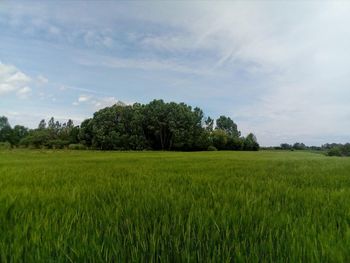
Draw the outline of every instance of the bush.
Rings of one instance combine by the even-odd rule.
[[[8,142],[0,142],[0,150],[7,150],[12,148],[10,143]]]
[[[218,129],[218,130],[213,131],[211,135],[211,139],[214,146],[216,148],[220,150],[225,150],[226,144],[227,146],[228,137],[227,133],[225,131],[221,130]]]
[[[335,146],[328,150],[327,155],[330,156],[350,156],[350,144],[348,143],[344,145],[341,145]]]
[[[47,143],[48,148],[55,149],[62,149],[66,147],[67,145],[68,147],[69,141],[58,139],[54,139],[56,140],[49,140]]]
[[[327,155],[330,156],[342,156],[342,152],[340,148],[341,147],[333,147],[335,148],[331,148],[328,152]]]
[[[210,145],[207,150],[210,151],[217,151],[217,148],[214,146]]]
[[[81,144],[69,144],[68,149],[73,150],[86,150],[87,148],[85,145]]]

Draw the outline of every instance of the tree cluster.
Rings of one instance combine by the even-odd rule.
[[[292,145],[293,144],[284,143],[280,144],[280,146],[279,147],[275,147],[275,149],[284,150],[307,150],[318,151],[322,150],[322,147],[316,146],[308,146],[303,143],[297,142]]]
[[[39,148],[63,148],[80,149],[84,148],[106,150],[165,150],[188,151],[215,150],[259,150],[259,145],[255,136],[251,133],[243,138],[238,130],[237,126],[231,118],[221,115],[216,121],[209,117],[205,118],[202,110],[197,107],[193,108],[186,104],[173,102],[167,103],[162,100],[154,100],[147,104],[122,105],[118,104],[100,110],[94,113],[92,118],[84,120],[80,126],[75,126],[71,120],[63,124],[52,118],[46,124],[45,120],[40,121],[37,129],[30,130],[22,126],[11,128],[6,117],[0,117],[0,142],[6,142],[11,145],[17,147],[21,146]]]
[[[319,151],[324,153],[328,155],[329,156],[350,156],[350,143],[343,144],[335,143],[327,143],[321,146],[308,146],[303,143],[299,143],[297,142],[292,145],[287,143],[283,143],[278,147],[273,147],[274,149],[283,150],[304,150]]]
[[[327,155],[330,156],[350,156],[350,143],[343,144],[339,144],[334,143],[330,144],[326,144],[322,146],[327,150]]]

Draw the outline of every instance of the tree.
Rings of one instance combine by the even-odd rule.
[[[201,109],[197,108],[192,109],[191,107],[183,103],[173,103],[175,102],[166,103],[162,100],[154,100],[143,107],[143,130],[146,137],[153,149],[168,150],[193,150],[200,149],[208,145],[203,138],[205,129],[202,127],[203,113]]]
[[[92,146],[93,134],[92,128],[93,126],[93,122],[91,118],[85,120],[81,123],[80,128],[78,134],[78,138],[79,142],[88,147],[90,147]]]
[[[250,133],[250,135],[249,133],[245,139],[244,138],[243,149],[246,150],[251,151],[255,151],[259,150],[259,143],[258,145],[257,140],[254,134]]]
[[[205,129],[210,132],[214,131],[213,130],[214,124],[214,119],[212,119],[212,118],[208,116],[205,120]]]
[[[229,137],[228,138],[226,146],[226,149],[229,150],[233,150],[237,151],[239,150],[243,150],[244,144],[244,138],[238,137],[231,137],[233,136]]]
[[[293,146],[287,143],[282,143],[281,145],[280,143],[280,148],[284,150],[290,150],[294,147]]]
[[[9,121],[8,123],[8,118],[4,116],[0,116],[0,131],[5,128],[10,126]]]
[[[18,146],[21,140],[26,137],[29,133],[29,129],[25,127],[20,125],[17,125],[13,128],[12,133],[11,140],[11,144],[14,145]]]
[[[38,129],[43,130],[41,129],[46,129],[46,121],[43,119],[42,119],[39,124],[38,127]]]
[[[298,150],[305,150],[306,149],[306,145],[303,143],[296,142],[293,146],[293,149]]]
[[[32,131],[25,137],[20,141],[20,144],[28,147],[29,146],[36,147],[34,148],[47,147],[49,144],[50,139],[50,135],[47,129],[38,129]]]
[[[221,115],[216,121],[216,129],[219,129],[225,131],[229,136],[238,137],[241,135],[240,131],[238,131],[237,126],[233,121],[231,118]]]
[[[1,116],[0,119],[0,142],[11,142],[12,130],[12,129],[8,121],[7,117],[3,116]]]
[[[126,149],[138,150],[147,148],[147,142],[143,132],[141,124],[142,120],[139,115],[139,105],[130,106],[114,105],[115,106],[105,108],[95,113],[92,119],[87,123],[82,123],[82,133],[91,136],[91,143],[93,147],[104,150],[128,150]]]
[[[218,150],[222,150],[226,149],[227,144],[228,140],[228,134],[223,130],[219,129],[217,130],[216,130],[211,133],[211,137],[212,145],[218,149]]]
[[[254,135],[249,135],[245,138],[241,137],[236,125],[229,117],[221,116],[216,120],[216,126],[214,130],[214,120],[209,117],[205,118],[202,110],[197,107],[193,108],[185,103],[165,102],[161,100],[154,100],[147,104],[136,103],[132,105],[118,103],[95,112],[92,118],[84,120],[80,126],[75,126],[71,119],[64,123],[57,122],[52,116],[47,123],[44,119],[40,121],[37,129],[31,130],[18,125],[12,129],[6,117],[0,117],[0,140],[12,143],[14,145],[21,145],[37,147],[58,148],[67,147],[71,144],[81,144],[83,148],[91,148],[105,150],[141,150],[145,149],[162,150],[179,150],[183,151],[206,150],[211,146],[221,150],[232,150],[255,149],[259,148]]]

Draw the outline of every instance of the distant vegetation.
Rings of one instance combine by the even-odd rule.
[[[298,142],[292,145],[287,143],[283,143],[278,147],[273,147],[274,149],[283,150],[302,150],[317,151],[321,151],[325,153],[329,156],[350,156],[350,143],[343,144],[333,143],[328,143],[321,146],[308,146],[303,143]]]
[[[0,117],[0,148],[22,147],[37,148],[62,149],[62,148],[77,149],[122,150],[166,150],[189,151],[218,150],[259,150],[259,145],[255,136],[251,133],[243,137],[231,117],[220,116],[216,121],[209,117],[205,118],[202,110],[197,107],[193,108],[183,103],[166,103],[162,100],[154,100],[147,104],[136,103],[132,105],[117,104],[94,113],[93,117],[82,122],[80,126],[74,126],[72,119],[65,123],[61,123],[52,117],[48,122],[41,120],[37,129],[31,129],[18,125],[11,127],[6,117]]]
[[[346,143],[348,144],[328,144],[327,146],[329,147],[327,151],[327,154],[330,156],[350,156],[350,143]]]

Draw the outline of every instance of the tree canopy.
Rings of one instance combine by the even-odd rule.
[[[87,148],[103,150],[162,150],[195,151],[207,150],[208,148],[222,150],[259,150],[259,145],[254,135],[249,133],[247,137],[242,137],[233,120],[229,117],[222,115],[215,121],[209,116],[205,117],[203,111],[197,107],[193,108],[185,103],[165,102],[161,100],[154,100],[147,104],[136,103],[132,105],[117,104],[100,110],[94,113],[92,117],[83,121],[80,126],[75,126],[72,120],[62,123],[52,118],[40,121],[36,129],[30,129],[17,125],[12,128],[6,117],[0,117],[0,142],[8,142],[15,147],[21,146],[26,147],[66,148],[71,146],[71,148]]]

